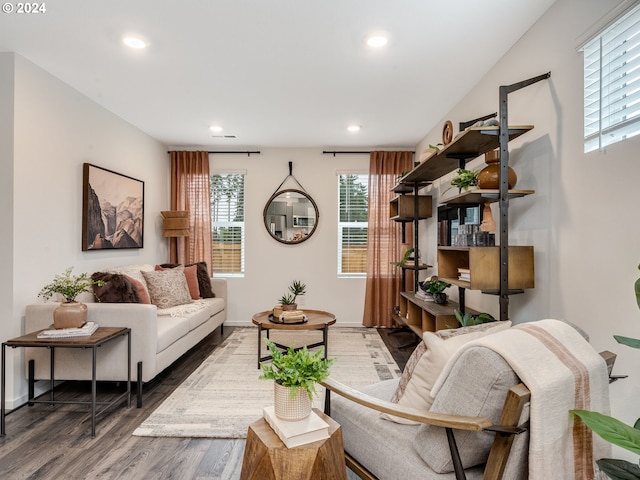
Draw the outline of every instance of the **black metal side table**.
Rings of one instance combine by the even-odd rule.
[[[91,436],[95,438],[96,416],[101,414],[109,408],[126,398],[127,408],[131,407],[131,328],[117,327],[100,327],[90,336],[63,338],[36,338],[41,331],[33,332],[7,341],[2,343],[1,359],[2,363],[0,385],[0,435],[5,436],[5,418],[7,414],[5,405],[6,383],[6,347],[16,348],[21,347],[37,347],[50,349],[50,389],[37,397],[40,397],[49,393],[49,400],[38,400],[34,395],[34,375],[33,365],[30,361],[29,370],[29,399],[25,404],[31,405],[35,403],[62,404],[91,404]],[[55,368],[55,352],[56,348],[73,348],[92,349],[92,364],[91,401],[55,401],[54,396]],[[96,378],[97,352],[98,348],[108,342],[125,335],[127,339],[127,391],[110,402],[97,402],[97,383]],[[97,412],[97,405],[105,406],[102,410]]]

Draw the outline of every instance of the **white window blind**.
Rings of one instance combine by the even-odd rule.
[[[640,6],[636,6],[614,22],[582,47],[584,54],[584,151],[589,152],[640,134]]]
[[[213,258],[213,271],[215,276],[235,276],[244,274],[245,242],[244,203],[244,174],[219,174],[213,173],[211,177],[212,248]]]
[[[338,276],[362,276],[366,275],[367,251],[368,207],[368,174],[338,174],[339,191],[338,234]]]

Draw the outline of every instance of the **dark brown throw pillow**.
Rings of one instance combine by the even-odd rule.
[[[215,296],[214,292],[212,291],[212,287],[207,265],[206,262],[197,262],[192,264],[184,265],[187,267],[193,265],[197,266],[196,270],[200,295],[201,298],[214,298]],[[165,268],[174,268],[180,264],[173,264],[167,263],[165,264],[161,264],[160,267]]]
[[[93,290],[96,297],[100,302],[107,303],[142,303],[137,288],[127,279],[125,275],[102,272],[96,272],[90,277],[95,281],[101,280],[107,282],[102,286],[93,285]]]

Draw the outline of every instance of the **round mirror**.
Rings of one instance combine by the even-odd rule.
[[[270,235],[279,242],[287,244],[297,244],[306,240],[316,231],[319,215],[317,205],[311,197],[303,191],[292,189],[277,191],[269,200],[266,205],[263,214],[265,226]]]

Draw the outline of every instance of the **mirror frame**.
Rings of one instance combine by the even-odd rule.
[[[293,245],[302,243],[310,238],[316,231],[319,221],[319,211],[317,205],[311,196],[305,191],[294,189],[284,189],[276,192],[270,197],[265,206],[263,212],[263,221],[267,231],[271,237],[281,243],[288,245]],[[310,232],[306,236],[299,240],[295,241],[286,240],[276,236],[272,233],[269,225],[267,221],[267,211],[274,200],[281,195],[287,193],[294,193],[304,196],[312,205],[315,212],[315,220],[314,225]]]

